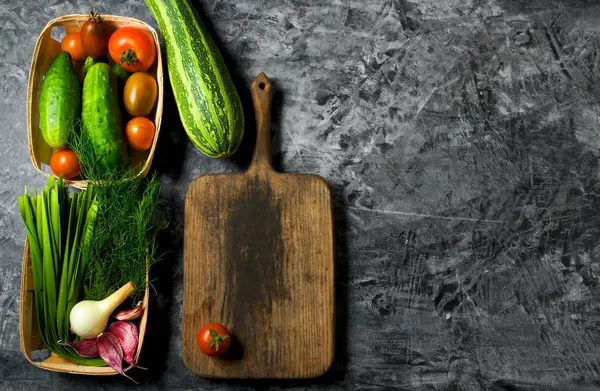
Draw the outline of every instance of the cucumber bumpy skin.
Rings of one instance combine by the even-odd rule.
[[[82,106],[82,131],[85,137],[90,143],[95,153],[100,170],[112,170],[126,163],[127,151],[122,132],[122,126],[116,79],[109,65],[104,63],[98,63],[89,68],[84,80]]]
[[[50,147],[57,149],[66,147],[68,143],[70,135],[74,128],[75,122],[79,116],[81,111],[81,93],[80,84],[76,73],[73,67],[70,54],[67,52],[60,52],[54,60],[44,78],[41,89],[39,105],[39,121],[40,131],[43,138]]]

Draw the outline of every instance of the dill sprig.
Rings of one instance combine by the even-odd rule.
[[[98,206],[98,213],[92,238],[86,245],[87,263],[84,284],[84,300],[102,300],[127,282],[132,281],[137,285],[132,302],[136,302],[145,293],[146,271],[160,259],[157,253],[157,233],[166,225],[159,209],[162,203],[160,196],[161,186],[155,174],[149,178],[135,178],[139,168],[117,168],[109,171],[99,163],[99,159],[90,143],[82,133],[76,133],[72,138],[71,147],[79,157],[82,175],[87,180],[93,182],[96,187]]]

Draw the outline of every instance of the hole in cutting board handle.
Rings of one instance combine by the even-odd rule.
[[[265,86],[266,86],[264,82],[260,82],[262,83],[259,83],[259,88],[262,90],[264,90]]]

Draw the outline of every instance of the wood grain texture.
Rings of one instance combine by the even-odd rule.
[[[333,222],[331,197],[328,185],[322,178],[312,175],[278,173],[272,170],[270,163],[269,111],[272,86],[262,73],[251,87],[257,119],[257,143],[252,165],[246,173],[209,175],[196,178],[189,186],[185,208],[184,247],[183,360],[185,364],[193,373],[204,376],[228,378],[307,378],[324,374],[332,363],[334,347],[334,271]],[[234,335],[234,342],[228,355],[222,359],[211,358],[202,354],[196,346],[196,332],[207,322],[222,322]]]

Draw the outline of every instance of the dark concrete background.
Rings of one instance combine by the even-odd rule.
[[[226,0],[196,2],[219,42],[248,110],[248,84],[263,70],[276,85],[273,118],[275,164],[283,171],[321,174],[334,190],[336,220],[337,346],[334,367],[324,378],[299,382],[230,382],[196,378],[184,368],[180,354],[182,283],[182,223],[184,195],[191,178],[207,173],[240,171],[247,165],[252,143],[251,130],[242,151],[232,160],[212,160],[194,148],[181,127],[171,94],[167,92],[161,136],[153,168],[159,173],[172,224],[160,241],[170,253],[154,271],[156,295],[152,303],[148,338],[143,353],[143,364],[150,369],[133,373],[149,389],[271,389],[532,390],[600,389],[600,238],[600,5],[597,1],[435,0],[411,1],[397,0]],[[28,364],[20,351],[18,328],[20,272],[25,233],[16,206],[25,185],[43,187],[44,179],[35,172],[28,158],[26,130],[26,90],[30,60],[38,33],[51,18],[90,10],[88,1],[34,1],[0,0],[0,343],[0,390],[126,389],[134,385],[124,378],[89,378],[44,372]],[[94,4],[101,12],[136,17],[156,26],[143,1],[100,0]]]

